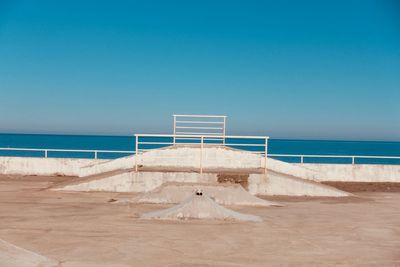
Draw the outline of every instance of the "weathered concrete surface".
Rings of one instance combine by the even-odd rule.
[[[261,156],[247,152],[242,150],[238,150],[225,147],[204,147],[202,151],[200,147],[186,146],[178,145],[180,146],[171,147],[163,149],[151,150],[138,156],[138,164],[145,166],[160,167],[195,167],[199,168],[201,159],[203,168],[211,169],[216,168],[244,169],[260,168],[261,164]]]
[[[400,182],[400,165],[357,164],[311,164],[308,163],[304,164],[295,164],[303,167],[318,173],[317,180],[322,181],[333,181],[356,182]]]
[[[99,164],[95,163],[82,168],[79,176],[83,177],[123,169],[130,169],[134,168],[135,164],[146,167],[173,167],[197,169],[200,167],[200,161],[202,158],[202,167],[206,169],[228,168],[231,169],[248,169],[261,168],[262,157],[261,156],[244,151],[236,150],[224,147],[204,147],[202,157],[200,147],[185,146],[179,145],[181,146],[176,146],[148,151],[137,156],[129,156],[111,161],[103,162]]]
[[[133,169],[135,165],[135,156],[127,156],[121,158],[99,162],[91,162],[93,163],[87,165],[80,168],[78,176],[81,177],[85,177],[113,171],[122,170]]]
[[[267,161],[267,170],[275,172],[285,174],[287,175],[309,180],[318,181],[318,176],[319,178],[320,173],[314,170],[308,168],[304,168],[303,166],[285,162],[278,160],[270,158],[268,158]],[[263,167],[265,166],[265,162],[262,166]]]
[[[60,267],[59,262],[46,257],[36,253],[17,246],[8,242],[4,240],[0,239],[0,267]]]
[[[293,164],[269,158],[267,160],[267,169],[274,172],[281,173],[304,179],[316,181],[353,181],[376,182],[400,182],[400,166],[396,165],[366,165],[358,164],[354,165],[338,164]],[[222,168],[236,170],[245,170],[264,169],[265,161],[262,156],[243,151],[220,147],[205,147],[203,153],[203,168],[208,170]],[[198,169],[200,165],[200,148],[194,147],[170,147],[168,148],[150,151],[138,156],[137,161],[138,165],[148,167],[173,167]],[[132,169],[135,165],[135,156],[131,156],[101,163],[94,163],[89,166],[81,168],[80,172],[80,176],[85,176],[122,169]]]
[[[0,174],[15,175],[35,175],[50,176],[54,175],[69,176],[79,176],[80,170],[83,167],[89,164],[98,163],[104,162],[104,160],[84,159],[58,158],[42,158],[20,157],[0,157]]]
[[[61,183],[51,190],[76,191],[96,191],[119,192],[148,192],[153,190],[168,182],[191,183],[209,183],[217,185],[217,173],[203,173],[203,174],[188,172],[144,172],[122,171],[117,171],[93,176],[85,178],[76,179],[71,182]],[[249,192],[254,195],[278,195],[301,196],[329,196],[333,197],[350,196],[351,194],[320,183],[269,171],[266,176],[262,174],[250,174],[248,184]]]
[[[262,222],[261,218],[253,215],[240,213],[226,208],[218,204],[207,195],[197,195],[193,194],[179,204],[170,208],[162,210],[145,213],[140,218],[147,219],[173,220],[180,219],[178,220],[198,219],[221,220],[234,220],[239,221]]]
[[[77,191],[97,191],[120,192],[148,192],[155,189],[163,184],[167,182],[206,183],[217,183],[217,174],[204,174],[185,172],[144,172],[122,171],[118,172],[101,174],[73,181],[72,183],[58,185],[52,190]]]
[[[170,207],[170,205],[146,204],[112,204],[108,202],[111,198],[133,197],[137,194],[94,192],[67,192],[43,190],[51,184],[70,177],[8,177],[0,175],[0,237],[19,246],[62,262],[62,267],[135,266],[145,267],[218,266],[235,267],[260,266],[311,267],[322,266],[390,267],[400,266],[400,216],[399,209],[400,193],[360,193],[361,198],[278,198],[285,206],[280,208],[272,208],[245,206],[231,207],[237,212],[253,214],[263,219],[261,223],[212,221],[161,221],[143,220],[138,217],[144,213]],[[275,197],[265,197],[274,201]]]
[[[376,182],[400,182],[400,165],[366,165],[358,164],[354,165],[338,164],[293,164],[269,158],[267,160],[267,169],[272,171],[289,175],[304,179],[316,181],[353,181]],[[135,159],[140,166],[150,167],[174,167],[198,169],[200,165],[200,148],[196,147],[170,147],[165,149],[153,150],[139,155],[136,160],[134,155],[112,161],[99,163],[94,163],[89,166],[81,168],[80,172],[80,176],[86,176],[121,169],[132,169],[135,165]],[[216,169],[220,168],[233,169],[263,169],[265,165],[265,161],[262,156],[243,151],[220,147],[205,147],[203,151],[202,164],[204,169]]]
[[[198,170],[200,166],[201,150],[197,147],[176,146],[146,152],[137,156],[130,156],[113,160],[71,159],[8,157],[0,157],[0,174],[46,175],[60,175],[86,177],[124,170],[132,170],[135,166],[135,161],[142,168],[176,168]],[[269,158],[267,158],[267,166],[269,171],[314,181],[352,181],[375,182],[400,182],[400,165],[358,165],[330,164],[293,164]],[[265,159],[261,156],[244,151],[221,147],[204,147],[202,158],[202,167],[208,171],[221,169],[238,170],[251,172],[263,170],[265,165]]]
[[[122,199],[117,202],[142,203],[165,204],[178,204],[194,194],[197,190],[201,190],[203,193],[211,198],[217,203],[221,205],[238,205],[261,206],[281,206],[281,204],[258,198],[250,194],[248,191],[244,190],[242,186],[237,184],[216,184],[182,183],[165,183],[161,187],[132,199]]]
[[[249,193],[256,195],[276,195],[299,196],[314,196],[337,197],[341,197],[352,196],[352,194],[317,182],[299,178],[280,173],[269,171],[267,175],[259,174],[250,174],[248,184],[249,182]]]

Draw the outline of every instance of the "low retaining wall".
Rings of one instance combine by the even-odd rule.
[[[21,157],[0,157],[0,174],[17,175],[34,175],[53,176],[57,175],[70,176],[79,176],[80,169],[84,166],[91,164],[99,163],[104,162],[104,160],[86,159],[57,158],[43,158]]]
[[[83,177],[117,170],[130,169],[134,168],[135,162],[135,155],[114,160],[84,159],[58,158],[3,157],[0,157],[0,174],[19,175],[41,175],[50,176],[54,175],[77,176]],[[316,181],[371,182],[400,182],[400,165],[344,164],[292,164],[269,158],[267,162],[268,170],[304,179]],[[203,156],[203,167],[206,168],[238,169],[245,168],[262,168],[264,164],[264,159],[260,156],[245,152],[221,148],[213,149],[205,148]],[[198,167],[200,160],[200,153],[199,149],[191,148],[170,148],[172,149],[157,150],[151,151],[138,157],[138,164],[148,166]]]
[[[354,182],[400,182],[400,165],[386,165],[364,164],[314,164],[307,163],[303,164],[294,164],[313,171],[318,172],[317,181],[331,181]],[[315,176],[308,178],[310,179],[315,178]],[[307,179],[308,177],[302,177]]]

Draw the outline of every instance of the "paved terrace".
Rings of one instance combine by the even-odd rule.
[[[62,267],[81,266],[197,266],[345,266],[400,266],[400,214],[399,209],[400,193],[370,192],[360,193],[361,198],[279,198],[285,207],[258,208],[254,207],[231,207],[235,210],[260,216],[265,220],[261,223],[249,223],[202,221],[175,222],[143,221],[138,218],[139,214],[168,207],[168,205],[121,204],[109,203],[110,199],[129,196],[127,194],[109,193],[71,193],[44,190],[50,186],[73,178],[66,177],[44,177],[0,176],[0,239],[59,261]],[[0,266],[11,266],[3,262]]]

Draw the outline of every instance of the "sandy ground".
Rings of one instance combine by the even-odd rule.
[[[131,204],[121,204],[109,203],[109,199],[130,196],[126,194],[106,193],[78,193],[54,192],[46,190],[50,185],[73,178],[63,177],[14,177],[0,176],[0,239],[59,261],[63,267],[74,266],[196,266],[331,266],[400,266],[400,194],[384,192],[360,192],[361,199],[346,198],[341,200],[329,198],[301,199],[280,198],[285,207],[232,207],[237,211],[257,215],[263,218],[263,223],[202,221],[170,222],[142,220],[138,218],[138,214],[165,208],[171,205]]]
[[[336,188],[349,192],[396,192],[400,193],[400,183],[388,182],[380,182],[376,183],[366,182],[323,182],[324,184],[336,187]]]

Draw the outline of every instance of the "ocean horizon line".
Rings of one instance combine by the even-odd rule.
[[[12,132],[0,132],[0,135],[21,135],[30,136],[28,135],[37,136],[65,136],[88,137],[134,137],[135,132],[130,135],[126,134],[113,134],[91,133],[86,133],[82,134],[74,133],[42,133],[34,132],[30,133]],[[372,139],[362,139],[358,140],[352,139],[345,139],[337,138],[339,139],[317,138],[282,138],[278,137],[276,138],[270,136],[269,140],[280,141],[311,141],[334,142],[372,142],[383,143],[381,142],[390,143],[400,143],[400,139],[398,140]],[[151,134],[161,134],[159,133],[148,133]],[[142,133],[141,131],[137,133]]]

